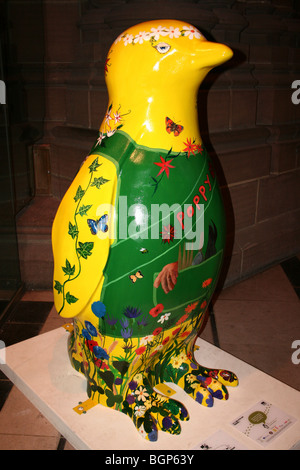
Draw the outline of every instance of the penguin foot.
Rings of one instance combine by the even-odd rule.
[[[153,390],[147,378],[142,376],[142,374],[137,374],[129,384],[126,397],[122,404],[122,411],[129,416],[130,416],[138,431],[144,438],[150,441],[156,441],[158,438],[158,431],[163,431],[172,434],[180,434],[181,430],[180,421],[185,421],[189,419],[188,410],[179,402],[170,398],[167,398]]]
[[[222,400],[227,400],[229,395],[227,390],[227,386],[238,386],[238,381],[237,376],[231,371],[220,369],[212,369],[206,368],[192,361],[189,365],[189,371],[183,376],[178,385],[182,387],[186,393],[187,393],[199,403],[209,407],[213,406],[213,402],[214,398]]]

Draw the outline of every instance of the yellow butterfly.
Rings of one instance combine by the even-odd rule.
[[[130,280],[134,283],[138,280],[136,279],[142,279],[144,277],[140,270],[138,271],[137,271],[135,275],[133,274],[129,276]]]

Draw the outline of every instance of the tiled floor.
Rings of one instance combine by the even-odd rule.
[[[300,364],[292,363],[292,342],[300,339],[300,258],[296,257],[281,264],[221,292],[214,303],[209,319],[201,337],[206,340],[296,389],[300,390]],[[71,446],[0,371],[0,450],[15,450],[19,449],[34,450],[72,450]],[[58,316],[53,306],[52,292],[27,292],[9,316],[0,330],[0,338],[8,345],[59,327],[66,322]]]

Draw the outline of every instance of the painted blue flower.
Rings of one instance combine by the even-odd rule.
[[[142,311],[137,308],[132,307],[128,306],[129,307],[126,307],[123,313],[128,318],[136,318],[142,314]]]
[[[117,323],[117,319],[113,318],[110,318],[108,314],[106,314],[106,323],[112,326],[113,326]]]
[[[104,304],[100,301],[95,301],[97,302],[93,302],[91,306],[92,311],[98,318],[102,318],[104,317],[106,312],[106,308]]]
[[[82,333],[83,337],[87,339],[87,340],[91,340],[91,337],[87,329],[82,329]]]
[[[121,334],[124,339],[128,339],[132,336],[133,332],[134,331],[130,328],[126,328],[128,329],[121,329]]]
[[[156,441],[158,437],[158,433],[155,427],[153,425],[152,430],[148,435],[148,438],[150,442],[152,442]]]
[[[182,418],[186,418],[188,417],[188,413],[187,409],[183,406],[181,408],[180,406],[181,414]]]
[[[164,428],[166,429],[170,429],[172,427],[173,423],[172,419],[168,416],[167,416],[163,418],[162,423]]]
[[[126,317],[125,319],[120,320],[121,327],[123,328],[127,328],[129,325],[129,321]]]
[[[93,348],[93,352],[97,358],[104,360],[109,358],[109,356],[104,349],[99,346],[94,346]]]
[[[128,388],[131,390],[135,390],[137,387],[137,382],[133,380],[129,382]]]
[[[91,336],[97,336],[97,331],[95,327],[88,321],[85,321],[85,324],[86,328]]]
[[[204,397],[202,393],[198,391],[196,394],[196,401],[201,404],[203,403]],[[210,394],[206,399],[205,402],[206,406],[211,407],[213,406],[213,398]]]
[[[213,397],[219,399],[223,399],[223,394],[221,390],[218,390],[214,391],[208,387],[209,392],[211,393]]]
[[[143,327],[147,325],[148,323],[146,319],[147,318],[142,317],[144,318],[142,318],[139,320],[137,320],[137,322],[138,326],[142,326]]]
[[[129,394],[128,396],[127,394],[126,400],[128,403],[129,404],[133,404],[135,401],[135,396],[133,394]]]

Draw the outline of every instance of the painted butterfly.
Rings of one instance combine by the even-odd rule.
[[[107,223],[108,219],[108,215],[106,214],[104,214],[104,215],[100,217],[101,218],[97,220],[91,219],[87,219],[87,222],[91,232],[94,235],[96,235],[100,229],[104,233],[108,231],[108,227]]]
[[[166,126],[166,130],[170,135],[172,131],[173,133],[174,131],[174,136],[177,136],[183,131],[184,127],[174,122],[168,117],[166,117],[165,122]]]
[[[134,283],[138,280],[136,279],[142,279],[144,277],[142,273],[140,272],[142,271],[137,271],[135,275],[133,274],[129,276],[130,280]]]

